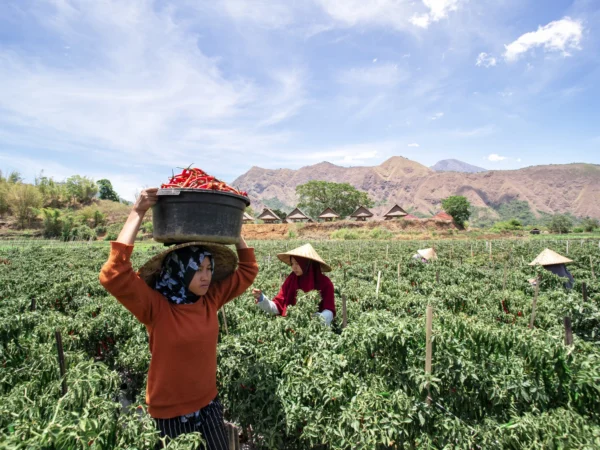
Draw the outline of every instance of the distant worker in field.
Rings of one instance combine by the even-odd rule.
[[[292,268],[292,272],[286,279],[280,289],[279,293],[270,301],[260,289],[253,289],[253,294],[257,302],[258,307],[269,314],[286,316],[288,306],[297,304],[297,291],[300,290],[306,293],[315,290],[319,291],[321,296],[317,315],[323,318],[325,324],[330,325],[335,316],[334,286],[331,281],[323,272],[331,272],[331,267],[326,264],[310,244],[307,244],[288,252],[277,255],[280,260]]]
[[[547,270],[562,278],[568,278],[564,285],[568,289],[572,289],[574,284],[574,279],[572,275],[566,267],[566,264],[574,262],[572,260],[561,255],[547,248],[538,255],[529,265],[532,266],[541,265]],[[535,278],[528,281],[535,286]]]
[[[160,437],[174,439],[181,434],[200,433],[205,441],[209,450],[229,450],[223,415],[223,407],[218,398],[216,378],[217,370],[217,347],[219,328],[217,312],[223,305],[242,294],[253,282],[258,272],[253,248],[248,248],[243,238],[236,245],[237,255],[225,245],[195,242],[175,245],[146,262],[137,273],[133,270],[131,260],[135,239],[145,214],[157,201],[157,188],[142,191],[116,241],[112,242],[109,258],[102,268],[99,278],[102,285],[109,292],[142,323],[146,326],[151,354],[146,393],[149,414],[153,418]]]
[[[414,254],[412,258],[416,260],[420,261],[424,263],[429,263],[429,262],[437,259],[437,255],[434,249],[433,248],[430,248],[426,249],[418,250],[416,254]]]

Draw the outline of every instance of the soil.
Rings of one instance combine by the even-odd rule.
[[[429,235],[433,232],[441,233],[450,231],[451,236],[460,229],[453,222],[430,219],[409,220],[369,221],[364,222],[348,221],[341,221],[318,223],[244,224],[242,233],[245,239],[252,240],[275,240],[288,239],[293,237],[317,240],[330,238],[331,233],[339,229],[362,230],[369,231],[377,228],[384,229],[397,233],[394,239],[413,239],[418,238],[422,235]]]

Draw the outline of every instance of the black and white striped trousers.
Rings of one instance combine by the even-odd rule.
[[[206,443],[206,450],[229,450],[229,445],[223,417],[223,407],[217,396],[211,403],[194,414],[167,419],[154,419],[157,428],[160,432],[161,439],[166,436],[173,439],[182,434],[197,432],[201,434]]]

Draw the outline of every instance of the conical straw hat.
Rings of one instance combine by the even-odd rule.
[[[277,256],[280,260],[286,264],[291,266],[291,257],[296,256],[312,260],[319,263],[321,267],[321,272],[331,272],[331,267],[326,263],[323,260],[314,249],[311,244],[307,244],[292,250],[285,253],[278,254]]]
[[[156,277],[160,272],[163,261],[168,254],[178,249],[190,246],[196,246],[203,247],[213,255],[215,266],[215,270],[212,279],[214,282],[223,280],[234,272],[237,266],[237,256],[232,250],[224,245],[200,241],[195,241],[172,246],[153,257],[140,267],[138,274],[150,287],[154,288]]]
[[[566,264],[574,261],[561,255],[547,248],[539,254],[529,265],[531,266],[538,265],[545,266],[559,264]]]
[[[417,252],[420,256],[429,261],[430,260],[435,260],[437,259],[437,255],[434,249],[433,248],[430,248],[426,249],[418,250]]]

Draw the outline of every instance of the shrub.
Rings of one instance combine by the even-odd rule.
[[[150,234],[153,232],[153,222],[151,221],[146,221],[148,222],[144,222],[141,226],[141,230],[143,233]]]
[[[76,240],[88,240],[96,238],[96,232],[92,229],[86,225],[80,225],[72,228],[70,234],[70,238]]]
[[[104,238],[105,241],[113,241],[117,239],[120,232],[123,226],[123,224],[113,224],[109,226],[108,226],[106,230],[106,234]]]
[[[63,223],[60,210],[51,208],[42,209],[44,230],[44,237],[49,238],[57,237],[61,236],[63,225]]]
[[[549,230],[554,233],[561,233],[561,234],[569,232],[573,225],[572,220],[568,216],[564,215],[556,215],[552,217],[552,218],[548,226]]]
[[[582,233],[584,232],[584,228],[582,227],[576,227],[572,230],[574,234],[575,233]]]
[[[382,240],[388,240],[393,238],[394,237],[394,233],[389,230],[381,228],[374,228],[370,233],[370,237],[371,239]]]
[[[34,186],[26,184],[18,183],[11,186],[8,196],[8,203],[11,211],[16,217],[21,228],[23,228],[31,224],[31,220],[36,217],[36,209],[42,207],[42,196]]]
[[[588,217],[588,218],[583,219],[582,223],[581,221],[581,226],[585,232],[593,232],[595,229],[600,228],[600,223],[598,219]]]
[[[350,240],[355,240],[360,239],[360,236],[358,232],[350,230],[344,228],[335,231],[331,233],[330,237],[331,239]]]

